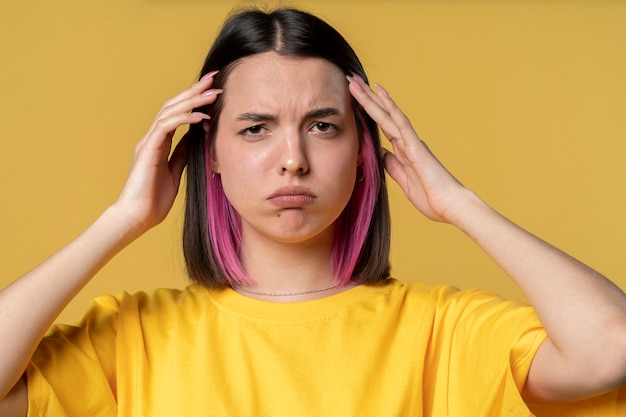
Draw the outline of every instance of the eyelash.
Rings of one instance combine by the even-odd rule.
[[[328,135],[335,134],[341,130],[337,125],[331,123],[318,121],[311,125],[310,130],[318,128],[317,132],[323,135]],[[260,136],[266,128],[264,125],[254,125],[243,129],[239,133],[240,135],[249,136]],[[253,132],[254,129],[257,132]]]
[[[266,130],[264,126],[262,125],[255,125],[244,129],[239,132],[239,134],[246,136],[259,136],[260,134],[262,129]],[[254,133],[250,132],[254,129],[259,129],[258,133]]]
[[[312,128],[319,128],[321,124],[322,125],[328,130],[319,130],[319,133],[324,134],[332,134],[336,133],[340,130],[338,126],[331,123],[325,122],[315,122],[312,126]]]

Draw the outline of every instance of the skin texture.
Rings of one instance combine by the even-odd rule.
[[[329,258],[331,252],[335,221],[348,202],[354,188],[359,157],[359,143],[347,83],[344,75],[336,66],[322,59],[285,57],[272,51],[245,58],[232,70],[224,87],[224,106],[221,114],[213,152],[213,171],[220,174],[225,194],[242,219],[243,252],[241,261],[254,282],[256,290],[285,292],[285,286],[291,287],[287,292],[321,288],[332,282]],[[277,259],[277,264],[268,264],[267,259]]]

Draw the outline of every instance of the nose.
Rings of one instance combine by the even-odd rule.
[[[305,140],[297,135],[288,135],[280,146],[283,148],[281,154],[279,166],[279,174],[283,175],[287,174],[296,175],[296,176],[306,174],[309,170]]]

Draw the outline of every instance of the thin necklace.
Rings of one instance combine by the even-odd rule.
[[[256,295],[274,297],[281,297],[302,295],[323,292],[331,290],[336,288],[340,286],[340,283],[336,283],[330,286],[318,289],[304,291],[298,292],[280,293],[272,292],[260,292],[249,290],[240,286],[236,286],[232,288],[245,293]]]

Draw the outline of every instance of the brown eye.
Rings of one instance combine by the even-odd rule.
[[[319,122],[315,126],[318,131],[324,132],[328,131],[331,127],[331,126],[329,123]]]
[[[327,134],[326,135],[335,133],[339,131],[339,128],[335,125],[331,123],[323,122],[315,122],[312,127],[311,130],[317,133],[323,134]]]
[[[238,132],[243,135],[254,136],[263,133],[264,129],[265,128],[261,125],[254,125],[242,130],[242,131]]]

